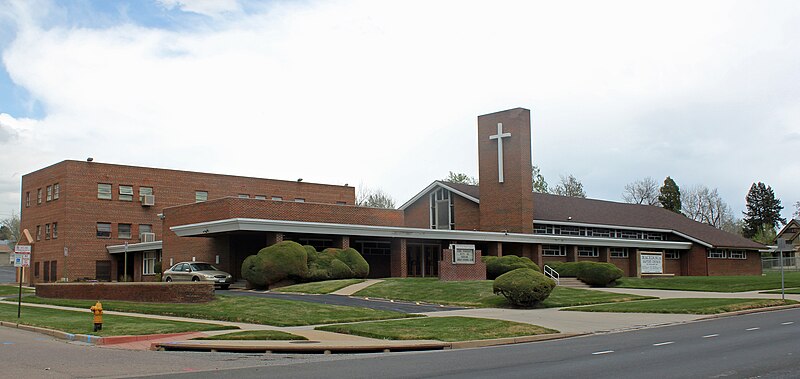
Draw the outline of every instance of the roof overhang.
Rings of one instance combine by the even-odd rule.
[[[127,252],[140,252],[154,250],[158,250],[162,249],[162,241],[156,241],[152,242],[145,242],[129,244],[127,246]],[[124,243],[123,245],[116,245],[106,246],[108,253],[113,254],[117,254],[126,252]]]
[[[397,209],[404,210],[411,205],[435,188],[444,188],[465,198],[479,204],[480,200],[479,199],[469,195],[450,186],[445,183],[435,181],[428,186]]]
[[[685,234],[674,230],[667,229],[649,228],[627,226],[613,225],[570,222],[544,220],[534,220],[534,223],[550,224],[557,225],[572,226],[595,227],[613,229],[618,229],[622,228],[632,230],[646,231],[667,233],[671,233],[696,243],[709,248],[713,248],[714,246],[708,243]]]
[[[277,220],[238,218],[227,219],[176,226],[170,228],[177,236],[184,237],[209,236],[214,234],[244,231],[259,232],[273,232],[377,237],[417,239],[456,240],[483,242],[505,242],[551,244],[567,244],[583,246],[629,247],[684,250],[690,249],[692,244],[688,242],[637,240],[624,240],[607,238],[568,236],[540,235],[530,234],[457,230],[445,230],[399,227],[323,223]]]

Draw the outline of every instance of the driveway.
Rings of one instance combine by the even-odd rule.
[[[243,290],[234,290],[230,291],[217,291],[218,294],[237,296],[247,296],[289,300],[310,302],[323,304],[347,306],[367,308],[378,310],[392,311],[404,313],[424,313],[465,309],[460,307],[442,306],[438,305],[422,304],[418,305],[414,303],[382,300],[367,300],[360,298],[338,295],[319,295],[297,294],[279,293],[255,291]]]

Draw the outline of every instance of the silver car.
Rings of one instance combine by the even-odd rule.
[[[232,282],[232,276],[228,273],[220,270],[208,263],[202,262],[179,262],[163,273],[163,277],[165,282],[182,281],[204,281],[211,282],[222,289],[228,289]]]

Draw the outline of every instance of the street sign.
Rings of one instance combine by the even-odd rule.
[[[31,245],[15,245],[15,252],[14,267],[29,267],[30,265],[31,249]]]

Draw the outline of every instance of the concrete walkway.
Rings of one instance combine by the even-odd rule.
[[[376,279],[368,279],[363,282],[348,286],[338,290],[331,293],[330,294],[334,295],[338,295],[349,296],[353,295],[357,292],[375,284],[382,282],[384,280]]]
[[[672,298],[743,298],[766,299],[780,299],[782,294],[765,294],[764,291],[732,292],[712,292],[690,291],[669,290],[649,289],[621,288],[591,288],[594,290],[624,294],[630,294],[644,296],[649,296],[658,297],[663,299]],[[800,294],[785,294],[786,299],[800,301]]]

